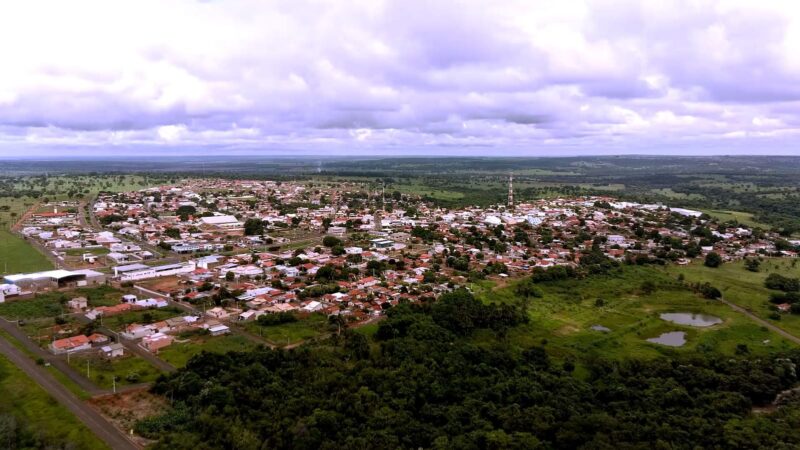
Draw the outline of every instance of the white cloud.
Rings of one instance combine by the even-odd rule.
[[[800,5],[794,2],[688,1],[655,2],[566,0],[554,1],[501,0],[488,6],[480,1],[388,1],[325,2],[318,0],[263,2],[254,0],[109,2],[100,0],[64,1],[3,2],[0,16],[0,153],[12,153],[27,145],[51,147],[153,145],[172,149],[195,145],[258,148],[288,145],[322,150],[356,145],[377,148],[483,146],[496,149],[525,149],[541,145],[594,149],[613,140],[614,148],[641,149],[678,142],[759,137],[762,148],[772,136],[784,137],[774,145],[792,143],[800,122]]]

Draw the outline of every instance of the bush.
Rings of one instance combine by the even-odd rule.
[[[259,316],[257,320],[260,325],[265,326],[271,326],[294,322],[299,321],[296,315],[292,313],[288,312],[281,312],[274,314],[266,314]]]
[[[800,291],[800,279],[786,277],[776,273],[772,273],[765,279],[765,285],[768,289],[779,290],[786,292],[796,292]]]
[[[336,237],[332,236],[325,236],[323,239],[323,245],[329,248],[337,247],[338,246],[342,246],[343,244],[342,240]]]
[[[722,263],[722,258],[717,252],[711,252],[706,255],[704,265],[711,268],[715,268],[719,267]]]

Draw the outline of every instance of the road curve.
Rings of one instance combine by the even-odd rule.
[[[721,298],[720,301],[726,304],[734,310],[743,314],[750,318],[752,320],[764,326],[785,338],[799,345],[800,345],[800,338],[765,320],[761,318],[744,308],[731,302]]]
[[[115,449],[135,450],[139,448],[123,433],[92,408],[77,398],[61,384],[56,380],[44,368],[37,365],[29,358],[5,339],[0,337],[0,353],[6,357],[15,365],[22,370],[51,396],[68,409],[98,437],[106,443],[110,448]]]

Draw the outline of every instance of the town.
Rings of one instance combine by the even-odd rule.
[[[776,234],[711,219],[701,212],[664,205],[623,202],[610,197],[556,198],[515,203],[512,177],[509,181],[508,204],[488,208],[438,209],[414,196],[367,189],[356,183],[326,184],[215,179],[202,179],[128,192],[102,194],[83,211],[80,203],[66,201],[42,204],[19,224],[19,232],[56,262],[58,270],[7,275],[0,286],[0,302],[24,303],[50,292],[62,292],[65,299],[72,290],[104,286],[120,294],[118,298],[94,302],[78,295],[63,304],[70,321],[84,327],[59,325],[56,333],[36,328],[37,336],[48,335],[48,349],[55,354],[93,350],[113,358],[127,351],[158,354],[194,329],[214,337],[232,334],[246,336],[250,343],[290,347],[325,334],[325,323],[353,328],[378,321],[386,310],[400,303],[434,299],[439,295],[484,279],[517,279],[560,266],[576,267],[599,258],[624,264],[699,264],[711,253],[723,261],[776,257],[796,258],[796,245]],[[305,335],[264,337],[264,325],[284,322],[315,323]],[[93,334],[76,334],[88,324],[106,322],[120,327],[92,326]],[[790,304],[777,305],[787,313]]]

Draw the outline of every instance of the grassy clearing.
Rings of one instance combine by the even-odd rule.
[[[393,184],[391,188],[400,192],[414,195],[427,196],[439,200],[458,200],[464,197],[463,193],[456,191],[443,189],[427,185],[420,182],[416,182],[412,184]]]
[[[135,323],[146,324],[164,320],[181,315],[184,311],[174,306],[166,306],[168,307],[157,309],[152,309],[133,311],[107,317],[102,320],[103,325],[108,327],[113,330],[118,331],[122,331],[127,325]]]
[[[68,249],[64,252],[67,256],[80,257],[85,254],[90,254],[96,256],[102,256],[110,253],[110,250],[104,247],[93,247],[91,248],[84,248]]]
[[[649,358],[683,352],[709,351],[733,354],[738,344],[746,344],[752,353],[764,353],[778,349],[791,348],[792,344],[763,328],[719,302],[703,299],[679,283],[664,270],[650,267],[626,267],[613,275],[596,276],[581,280],[568,280],[539,284],[544,298],[531,299],[529,309],[531,323],[510,331],[508,339],[521,346],[545,344],[554,356],[586,356],[593,355],[611,358]],[[706,313],[721,318],[723,323],[707,328],[676,325],[660,319],[659,315],[666,312]],[[472,287],[477,296],[484,301],[513,302],[521,301],[514,294],[514,283],[496,290],[485,282]],[[675,348],[650,343],[645,340],[670,331],[684,331],[688,342],[683,347]],[[643,280],[652,280],[658,288],[648,295],[640,291]],[[476,336],[476,342],[490,344],[495,338],[489,331]],[[592,331],[593,324],[610,328],[610,332]]]
[[[113,384],[113,378],[116,377],[116,387],[154,381],[160,375],[160,371],[145,360],[136,355],[129,354],[113,359],[106,359],[93,351],[70,356],[70,365],[79,373],[86,377],[88,364],[88,379],[99,387],[111,389]]]
[[[781,259],[764,259],[759,272],[750,272],[745,269],[743,261],[724,264],[717,269],[708,268],[698,262],[687,266],[671,266],[666,271],[672,275],[683,274],[686,280],[690,282],[707,282],[716,287],[722,292],[725,299],[743,307],[762,318],[768,319],[772,312],[768,299],[771,291],[764,286],[764,281],[770,273],[779,273],[783,275],[794,277],[800,277],[800,264],[797,260]],[[800,316],[787,314],[783,314],[780,321],[773,322],[778,326],[800,337]]]
[[[176,367],[183,367],[193,356],[205,351],[215,353],[224,353],[232,351],[248,351],[258,347],[253,342],[242,336],[236,335],[229,335],[213,337],[209,335],[200,333],[192,333],[178,338],[173,344],[159,351],[158,356],[165,361]]]
[[[706,213],[710,216],[716,218],[721,221],[736,221],[741,224],[749,227],[767,229],[772,228],[768,225],[755,220],[753,214],[739,211],[719,210],[704,209],[700,210]]]
[[[90,449],[106,449],[106,445],[96,437],[64,407],[54,401],[47,393],[4,357],[0,357],[0,414],[9,414],[15,417],[18,423],[24,428],[24,432],[33,436],[43,436],[45,441],[55,447],[66,445],[71,448]]]
[[[261,326],[257,321],[247,322],[244,326],[246,330],[255,335],[260,336],[276,345],[287,345],[294,344],[309,339],[314,338],[324,333],[327,329],[328,320],[324,314],[311,314],[309,316],[293,322],[270,326]]]
[[[677,192],[669,188],[664,188],[662,189],[653,189],[651,190],[653,193],[667,197],[671,199],[686,200],[702,200],[706,198],[702,195],[694,193],[687,194],[685,193]]]
[[[378,329],[379,325],[378,323],[372,323],[364,325],[352,329],[356,332],[363,334],[368,337],[374,336]]]
[[[30,244],[17,235],[5,229],[0,229],[0,274],[4,275],[9,274],[33,272],[53,269],[53,265],[46,257]]]
[[[109,286],[99,286],[90,288],[79,288],[74,290],[62,292],[50,292],[39,294],[34,299],[25,299],[13,300],[0,304],[0,316],[10,320],[32,319],[56,316],[70,312],[62,303],[76,297],[86,297],[90,306],[110,306],[118,303],[124,292]]]

